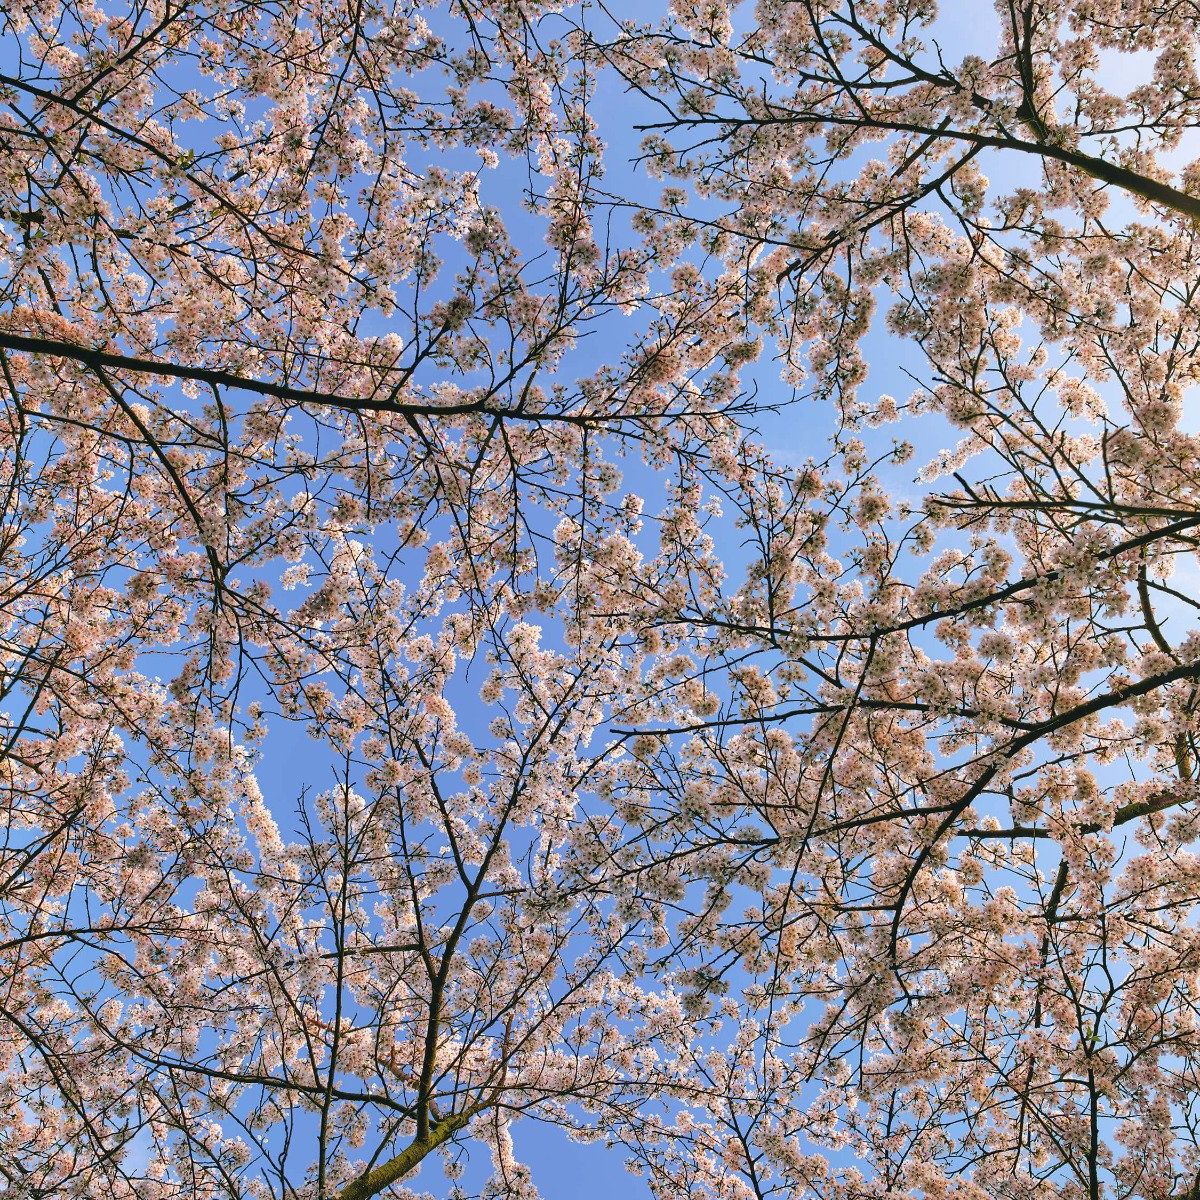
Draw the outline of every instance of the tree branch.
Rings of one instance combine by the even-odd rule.
[[[464,1127],[481,1107],[476,1103],[431,1125],[427,1136],[416,1138],[393,1158],[365,1172],[345,1187],[338,1196],[338,1200],[368,1200],[416,1169],[427,1155]]]

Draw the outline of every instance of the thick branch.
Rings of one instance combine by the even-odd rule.
[[[353,411],[392,413],[408,416],[442,417],[475,414],[484,414],[524,421],[553,421],[577,424],[593,424],[616,420],[616,416],[535,411],[491,405],[480,399],[453,404],[412,403],[351,396],[246,377],[225,370],[171,363],[121,354],[61,340],[0,332],[0,349],[69,359],[97,371],[106,368],[194,381],[298,403],[308,403]]]
[[[345,1187],[338,1196],[338,1200],[368,1200],[416,1169],[428,1154],[446,1141],[469,1122],[478,1110],[477,1106],[469,1106],[459,1113],[448,1116],[430,1127],[428,1134],[422,1138],[416,1138],[395,1157],[365,1172]]]
[[[908,121],[888,117],[858,114],[849,116],[826,112],[801,112],[781,108],[779,116],[736,118],[725,116],[682,118],[637,126],[641,131],[714,125],[730,128],[777,125],[837,126],[922,135],[932,140],[954,140],[968,143],[980,149],[1010,150],[1063,162],[1106,184],[1110,184],[1150,202],[1162,205],[1196,222],[1200,222],[1200,198],[1156,179],[1087,153],[1049,142],[1027,140],[1007,133],[985,133],[938,124]]]

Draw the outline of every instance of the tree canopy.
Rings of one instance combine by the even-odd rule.
[[[537,0],[11,0],[0,13],[0,1173],[13,1200],[368,1200],[376,1196],[538,1196],[539,1164],[519,1151],[522,1122],[609,1147],[659,1200],[1196,1200],[1200,1195],[1200,542],[1200,14],[1191,0],[968,0],[706,0],[641,11]]]

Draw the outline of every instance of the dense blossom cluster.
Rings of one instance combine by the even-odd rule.
[[[659,1199],[1194,1200],[1200,1195],[1200,780],[1198,580],[1200,289],[1200,21],[1186,0],[996,0],[964,34],[929,0],[676,1],[648,17],[550,1],[12,1],[0,20],[0,1178],[13,1198],[368,1200],[378,1195],[536,1196],[538,1168],[517,1154],[522,1119],[615,1147]],[[784,397],[814,429],[807,462],[770,452]],[[873,398],[875,353],[896,356],[892,393]]]

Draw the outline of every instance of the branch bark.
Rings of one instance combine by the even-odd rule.
[[[427,1155],[468,1124],[479,1109],[479,1105],[473,1105],[430,1126],[428,1135],[414,1139],[395,1157],[365,1172],[345,1187],[338,1196],[338,1200],[369,1200],[416,1169]]]

